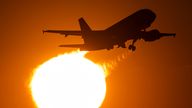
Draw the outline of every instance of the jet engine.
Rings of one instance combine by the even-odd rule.
[[[155,29],[144,33],[141,37],[143,40],[148,41],[154,41],[160,39],[160,37],[162,37],[161,33],[157,30]]]

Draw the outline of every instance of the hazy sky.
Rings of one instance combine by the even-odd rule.
[[[0,3],[0,84],[0,108],[33,108],[34,106],[28,87],[32,71],[35,67],[52,57],[65,52],[71,51],[74,49],[60,48],[56,46],[65,43],[83,42],[80,38],[63,38],[62,36],[55,34],[47,34],[43,35],[42,30],[46,28],[53,29],[58,29],[79,30],[78,18],[84,17],[92,29],[104,29],[108,27],[138,10],[144,8],[148,8],[152,10],[157,14],[157,18],[152,25],[152,28],[156,28],[163,32],[176,32],[176,38],[163,38],[155,42],[147,43],[143,41],[136,42],[137,50],[133,53],[125,49],[116,49],[109,51],[106,50],[91,52],[86,56],[95,62],[106,62],[117,61],[117,65],[109,72],[111,73],[107,78],[107,95],[102,107],[103,108],[192,108],[192,29],[192,16],[191,12],[192,8],[190,0],[77,0],[5,0],[1,0]],[[116,60],[120,57],[124,54],[126,58],[119,61]]]

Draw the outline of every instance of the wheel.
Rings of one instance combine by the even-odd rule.
[[[136,47],[134,46],[132,46],[132,51],[135,51],[136,49]]]
[[[128,49],[131,50],[132,50],[132,45],[129,45]]]

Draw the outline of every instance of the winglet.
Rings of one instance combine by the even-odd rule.
[[[46,30],[44,29],[42,30],[43,34],[44,34]]]
[[[48,29],[44,29],[42,30],[43,34],[48,31],[46,30]]]
[[[174,33],[173,35],[174,39],[176,37],[176,33]]]

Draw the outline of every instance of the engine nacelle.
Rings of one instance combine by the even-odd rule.
[[[154,41],[160,39],[161,36],[159,31],[155,29],[144,33],[141,37],[143,40],[148,41]]]

